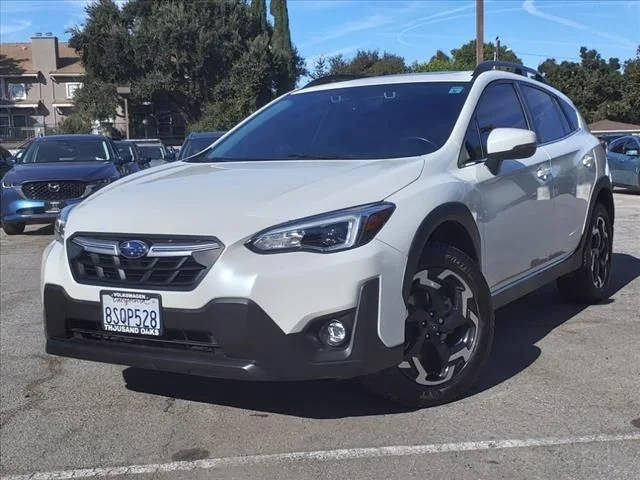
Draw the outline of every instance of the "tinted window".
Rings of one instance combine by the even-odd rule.
[[[530,110],[538,137],[538,143],[546,143],[562,137],[569,133],[567,121],[553,97],[538,88],[531,87],[523,84],[522,89]]]
[[[139,145],[138,147],[142,155],[147,158],[152,159],[164,159],[164,154],[163,150],[161,146],[149,146]]]
[[[85,139],[61,140],[50,140],[39,142],[34,142],[25,153],[20,160],[23,163],[38,163],[61,162],[88,161],[107,161],[111,158],[106,141],[102,140]]]
[[[466,83],[433,82],[377,85],[314,91],[301,91],[286,97],[259,113],[196,161],[318,159],[361,159],[394,158],[420,155],[438,150],[448,139],[466,98],[468,87]]]
[[[180,160],[191,156],[203,150],[212,144],[216,140],[222,135],[220,135],[210,137],[189,139],[185,144],[180,151]]]
[[[568,121],[569,125],[570,131],[574,131],[578,129],[578,116],[576,110],[570,105],[565,101],[559,98],[558,97],[558,101]]]
[[[484,151],[486,152],[486,144],[489,133],[495,128],[515,128],[528,129],[528,127],[522,107],[512,84],[508,83],[503,83],[495,85],[489,86],[483,93],[478,105],[476,114]]]
[[[461,160],[462,164],[481,160],[483,158],[482,143],[478,129],[475,116],[470,122],[466,132],[461,153]]]
[[[609,151],[615,153],[619,154],[623,154],[624,152],[625,141],[626,140],[622,139],[621,140],[617,140],[611,143],[609,147]]]
[[[635,139],[631,138],[630,138],[625,142],[624,147],[624,154],[629,154],[627,152],[631,150],[638,150],[638,145]]]
[[[117,143],[116,144],[116,148],[118,152],[122,158],[128,158],[135,159],[135,154],[132,146],[129,144],[123,142],[119,142]]]

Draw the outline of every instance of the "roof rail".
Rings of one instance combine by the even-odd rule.
[[[351,74],[339,74],[335,75],[330,75],[318,78],[310,82],[303,87],[303,89],[320,85],[338,82],[358,79],[367,77],[365,75]]]
[[[503,61],[484,61],[477,66],[473,72],[472,77],[474,81],[483,72],[494,70],[501,70],[510,71],[518,75],[522,75],[530,79],[529,74],[536,80],[546,84],[547,82],[539,71],[516,63]]]

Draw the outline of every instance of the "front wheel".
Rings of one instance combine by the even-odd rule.
[[[17,235],[23,233],[25,229],[25,224],[23,223],[3,223],[2,227],[4,231],[7,235]]]
[[[433,245],[426,250],[413,279],[407,306],[409,314],[405,324],[404,360],[397,366],[361,379],[365,386],[374,392],[396,402],[412,407],[427,407],[450,402],[458,398],[470,389],[490,354],[494,331],[494,317],[490,302],[489,289],[476,263],[458,249],[444,245]]]

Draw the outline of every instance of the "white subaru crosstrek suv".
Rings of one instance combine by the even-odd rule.
[[[42,285],[47,352],[55,355],[220,378],[249,380],[360,379],[373,391],[409,406],[429,406],[457,399],[470,388],[490,353],[494,329],[494,310],[557,278],[560,290],[577,302],[597,302],[606,297],[610,275],[614,212],[611,181],[603,149],[567,97],[545,83],[539,73],[518,65],[487,61],[472,72],[397,75],[346,80],[324,79],[280,97],[242,122],[206,150],[189,159],[133,174],[116,182],[61,214],[55,228],[56,239],[43,252]]]

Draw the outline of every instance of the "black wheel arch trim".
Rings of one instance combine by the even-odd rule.
[[[472,240],[478,264],[481,265],[481,239],[478,227],[471,212],[466,205],[456,202],[450,202],[441,205],[432,210],[422,221],[414,236],[409,252],[403,280],[402,294],[405,301],[408,299],[411,286],[411,281],[416,270],[425,247],[431,236],[437,229],[441,225],[449,221],[457,223],[464,228]]]

